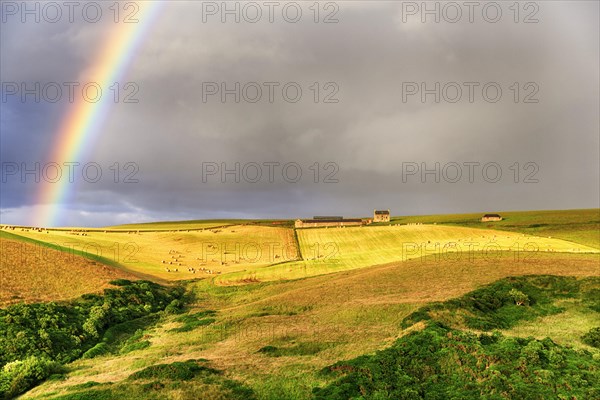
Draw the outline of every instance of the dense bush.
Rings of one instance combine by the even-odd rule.
[[[489,399],[535,399],[578,398],[585,399],[600,398],[600,367],[589,352],[568,349],[555,344],[549,339],[540,340],[504,337],[498,333],[478,336],[473,334],[451,329],[435,323],[430,323],[428,327],[421,331],[412,333],[400,339],[391,347],[370,356],[363,356],[347,362],[339,362],[327,368],[324,373],[339,377],[335,382],[323,388],[314,389],[315,399],[478,399],[483,397]]]
[[[526,276],[503,279],[469,293],[459,298],[440,303],[435,303],[421,308],[413,313],[403,320],[402,327],[406,328],[417,322],[431,320],[431,315],[445,314],[458,325],[463,325],[468,328],[480,330],[509,329],[524,320],[532,320],[538,317],[559,313],[564,310],[554,305],[555,301],[562,298],[570,298],[578,295],[588,304],[592,305],[592,300],[588,299],[588,292],[582,292],[582,286],[587,282],[599,282],[599,278],[589,278],[580,280],[570,277],[540,276]]]
[[[92,390],[81,392],[75,393],[54,397],[55,400],[111,400],[119,397],[118,393],[114,393],[111,389],[104,389],[102,390]]]
[[[292,346],[280,347],[270,346],[272,345],[265,346],[259,349],[258,352],[271,357],[294,356],[301,356],[314,355],[324,350],[329,346],[325,343],[313,342],[302,342]]]
[[[93,347],[86,351],[82,356],[82,358],[93,358],[102,355],[107,354],[109,351],[108,346],[105,342],[102,342],[98,343]]]
[[[15,361],[5,364],[0,371],[0,397],[10,399],[23,392],[42,381],[52,374],[59,374],[65,371],[59,363],[43,358],[32,356],[20,361]]]
[[[595,327],[582,336],[582,341],[587,344],[593,347],[600,348],[600,327]]]
[[[137,372],[129,376],[129,380],[151,379],[183,381],[192,379],[202,372],[205,372],[209,374],[220,374],[220,371],[201,365],[196,360],[189,360],[182,362],[176,362],[169,364],[159,364],[148,367]]]
[[[146,389],[144,398],[148,398],[148,391],[155,391],[175,389],[187,391],[184,398],[219,398],[235,400],[255,400],[255,394],[251,389],[236,381],[224,377],[222,371],[203,365],[207,360],[202,359],[192,360],[180,362],[174,362],[170,364],[159,364],[148,367],[130,375],[127,379],[127,390],[135,390],[138,381],[150,381],[139,386]],[[184,381],[189,381],[193,379],[195,381],[194,385],[181,384]],[[156,398],[164,398],[163,395]]]
[[[187,314],[177,318],[176,321],[183,323],[183,325],[170,331],[174,332],[187,332],[195,329],[202,326],[207,326],[211,324],[217,320],[211,317],[216,316],[216,312],[212,310],[207,310],[199,312],[192,314]]]
[[[147,340],[143,340],[145,341],[141,341],[127,345],[121,349],[121,354],[125,354],[132,351],[145,349],[146,348],[150,346],[152,344]]]
[[[159,312],[183,297],[184,291],[181,287],[168,288],[146,281],[133,282],[121,279],[110,283],[119,287],[104,290],[103,295],[85,295],[75,301],[60,303],[16,304],[0,310],[0,364],[1,372],[0,398],[16,393],[11,387],[18,387],[22,392],[52,373],[51,362],[66,363],[82,356],[93,357],[107,351],[106,341],[100,342],[105,332],[109,338],[111,331]],[[27,371],[31,371],[31,364],[37,366],[34,374],[15,373],[12,368]],[[177,307],[183,304],[175,303]]]

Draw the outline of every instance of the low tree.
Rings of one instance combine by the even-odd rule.
[[[521,306],[530,304],[529,303],[529,297],[524,293],[516,289],[512,289],[509,293],[509,295],[513,300],[517,306]]]

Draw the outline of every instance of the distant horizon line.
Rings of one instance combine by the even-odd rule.
[[[306,219],[308,218],[296,216],[288,218],[219,218],[197,219],[167,220],[160,220],[140,222],[131,222],[122,224],[114,225],[91,227],[93,226],[67,226],[47,227],[31,225],[6,224],[0,223],[0,227],[33,228],[55,230],[83,228],[94,229],[98,229],[115,227],[133,225],[181,223],[222,221],[264,221],[268,222],[275,221],[294,221],[298,219]],[[510,213],[533,212],[572,211],[598,210],[600,214],[600,207],[595,207],[591,208],[541,209],[489,211],[491,210],[481,211],[464,212],[454,213],[431,213],[403,215],[394,215],[390,212],[390,219],[397,218],[435,216],[462,215],[468,215],[494,212],[495,213]],[[354,216],[348,218],[369,218],[367,217],[358,217]],[[342,217],[345,219],[349,217]]]

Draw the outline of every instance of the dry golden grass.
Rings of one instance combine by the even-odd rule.
[[[110,286],[108,282],[117,278],[137,279],[135,276],[115,268],[103,265],[95,261],[82,257],[30,243],[0,237],[0,307],[19,302],[40,302],[70,299],[77,297],[85,293],[98,292]]]

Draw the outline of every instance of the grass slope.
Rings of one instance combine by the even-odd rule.
[[[223,273],[272,264],[285,259],[295,259],[297,252],[292,230],[287,228],[245,225],[191,231],[125,232],[104,231],[50,230],[41,232],[32,229],[16,230],[18,236],[57,244],[63,247],[72,248],[109,259],[137,273],[141,273],[165,280],[177,280],[208,277],[200,268]],[[199,271],[194,274],[187,270],[192,267]]]
[[[237,280],[256,280],[260,281],[296,278],[359,268],[434,255],[439,259],[466,260],[479,253],[487,254],[490,259],[494,259],[496,251],[511,251],[515,260],[537,257],[539,253],[553,252],[598,253],[597,249],[554,238],[530,236],[514,232],[500,232],[495,230],[455,226],[433,225],[401,225],[396,226],[382,226],[304,229],[297,230],[303,261],[253,269],[221,276],[217,280],[224,283]]]
[[[240,286],[216,286],[207,281],[199,281],[189,285],[196,298],[187,314],[166,318],[152,332],[149,347],[125,354],[109,354],[97,358],[73,362],[64,380],[47,382],[27,393],[24,398],[42,397],[49,393],[61,394],[68,393],[72,387],[91,381],[106,384],[120,385],[134,372],[158,363],[166,364],[199,358],[209,359],[211,367],[223,371],[226,378],[240,381],[251,388],[260,399],[309,399],[313,387],[327,384],[331,379],[318,375],[321,369],[342,359],[348,359],[390,346],[399,336],[401,320],[427,303],[459,297],[479,287],[509,276],[539,274],[586,276],[600,276],[598,268],[599,257],[595,254],[542,253],[534,260],[515,262],[510,254],[503,253],[502,257],[492,260],[476,254],[470,262],[436,261],[433,257],[338,273],[282,282],[269,282]],[[180,328],[190,324],[195,326],[182,332]],[[558,322],[563,314],[552,315]],[[190,380],[190,391],[197,384]],[[578,347],[577,340],[570,343]],[[205,310],[215,311],[208,315]]]
[[[297,278],[363,267],[435,254],[441,257],[457,257],[456,251],[467,257],[471,251],[498,250],[510,250],[528,258],[538,251],[572,252],[592,252],[600,250],[600,221],[597,209],[585,210],[506,212],[504,221],[483,224],[479,222],[480,214],[393,217],[392,224],[377,224],[367,227],[292,230],[284,225],[272,226],[273,221],[244,221],[246,225],[229,225],[215,228],[215,224],[231,224],[242,220],[181,221],[130,225],[129,227],[147,227],[139,230],[91,230],[69,229],[38,231],[31,229],[18,229],[12,232],[21,236],[76,249],[111,260],[117,265],[124,265],[132,271],[167,280],[203,278],[218,274],[217,282],[223,284]],[[188,268],[195,268],[197,273],[191,273]],[[295,262],[301,255],[302,261]]]
[[[72,299],[85,293],[100,292],[104,289],[110,287],[109,281],[120,278],[129,279],[137,279],[137,277],[120,269],[107,265],[100,259],[92,259],[68,252],[61,248],[49,246],[43,243],[32,241],[24,241],[20,237],[0,231],[0,307],[19,302],[36,302]]]
[[[234,267],[215,278],[187,283],[195,299],[186,314],[166,317],[150,330],[135,335],[135,341],[126,344],[127,352],[111,351],[89,359],[78,360],[68,366],[69,372],[60,379],[49,381],[27,393],[24,398],[82,395],[74,398],[138,398],[146,389],[151,397],[192,398],[213,393],[203,379],[186,381],[185,386],[175,387],[170,379],[152,387],[153,380],[134,382],[128,377],[158,364],[168,365],[206,358],[210,367],[223,372],[223,379],[241,382],[261,399],[308,399],[314,387],[329,384],[332,378],[318,373],[328,365],[388,347],[401,335],[424,328],[422,321],[405,331],[400,331],[401,321],[424,305],[462,296],[482,286],[510,276],[544,274],[581,277],[600,276],[600,253],[581,253],[584,246],[554,239],[569,236],[590,244],[588,232],[596,227],[595,210],[550,212],[545,217],[546,229],[555,230],[539,243],[565,252],[530,252],[518,257],[511,251],[475,252],[468,257],[429,255],[402,261],[402,231],[413,242],[461,242],[478,234],[486,241],[494,236],[508,245],[511,239],[532,240],[521,235],[536,229],[538,211],[522,215],[522,221],[505,228],[516,232],[486,231],[487,226],[459,215],[428,221],[439,225],[377,226],[358,228],[297,230],[303,256],[310,259],[311,241],[328,240],[338,246],[337,259],[345,258],[341,269],[338,262],[328,266],[322,245],[314,260],[287,263],[283,257],[263,264],[249,263],[239,270]],[[182,250],[193,249],[211,237],[218,250],[212,257],[233,256],[219,245],[255,242],[257,229],[265,233],[264,239],[282,243],[280,233],[294,243],[291,229],[247,225],[244,232],[232,232],[239,227],[229,227],[216,233],[207,230],[203,232],[106,233],[105,245],[136,240],[148,240],[145,252],[149,255],[175,249],[190,260]],[[506,335],[530,334],[535,323],[543,324],[560,342],[581,349],[588,348],[578,340],[580,334],[597,322],[580,298],[564,297],[549,305],[561,309],[559,313],[539,314],[503,329]],[[96,233],[87,236],[71,235],[66,230],[61,238],[67,242],[71,239],[94,242]],[[214,281],[244,281],[251,284],[226,286],[215,285]],[[571,232],[565,214],[577,214],[572,221],[578,226]],[[395,261],[362,269],[358,267],[387,260]],[[212,398],[221,398],[218,389]],[[39,233],[25,232],[30,238]],[[569,325],[578,322],[571,331]],[[281,278],[286,281],[267,281]]]
[[[403,336],[387,349],[348,361],[341,361],[324,370],[330,376],[335,376],[335,381],[324,388],[315,388],[316,399],[445,399],[449,398],[476,399],[485,394],[486,398],[500,399],[523,398],[531,399],[596,398],[600,395],[600,351],[590,352],[584,349],[561,346],[547,337],[541,340],[506,337],[493,329],[514,327],[524,320],[533,320],[536,316],[559,315],[566,311],[555,304],[566,299],[579,301],[587,310],[588,315],[600,324],[600,277],[577,279],[569,277],[543,276],[505,278],[458,298],[424,307],[407,317],[401,324],[405,327],[420,325],[417,329]],[[473,329],[482,329],[484,333],[472,332]]]
[[[503,221],[482,223],[480,219],[483,213],[437,215],[393,217],[391,222],[404,224],[408,223],[445,224],[472,227],[478,227],[516,232],[545,237],[550,236],[593,247],[600,249],[600,209],[556,210],[526,211],[518,211],[498,212],[504,217]]]

